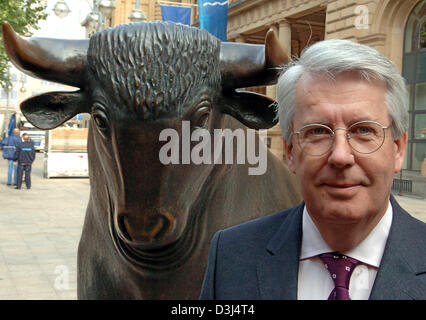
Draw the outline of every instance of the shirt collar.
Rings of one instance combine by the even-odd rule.
[[[362,262],[378,268],[382,257],[391,226],[393,211],[390,201],[385,213],[379,222],[362,242],[357,246],[349,251],[343,253]],[[327,252],[333,251],[324,240],[311,218],[305,206],[304,208],[302,220],[302,241],[300,259],[306,259]]]

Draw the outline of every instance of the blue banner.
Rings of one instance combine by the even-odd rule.
[[[13,114],[10,119],[8,127],[8,136],[10,136],[14,128],[16,128],[16,114]]]
[[[206,30],[218,38],[223,41],[227,41],[227,31],[228,9],[228,1],[220,0],[198,0],[198,1],[200,28]]]
[[[191,21],[191,7],[176,6],[164,5],[160,5],[161,9],[162,19],[163,21],[167,21],[184,24],[189,26]]]

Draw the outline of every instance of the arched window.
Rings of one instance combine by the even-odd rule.
[[[405,32],[404,47],[403,66],[402,73],[407,82],[407,88],[409,92],[409,109],[410,117],[409,142],[406,160],[404,168],[411,170],[421,170],[422,164],[426,159],[426,0],[423,0],[414,8],[407,21]]]

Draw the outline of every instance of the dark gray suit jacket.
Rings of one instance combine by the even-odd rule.
[[[302,235],[302,217],[304,202],[296,207],[217,232],[212,240],[207,268],[200,297],[202,299],[234,299],[247,300],[270,299],[297,299],[298,269]],[[391,202],[393,210],[393,218],[390,232],[382,259],[371,294],[369,299],[426,299],[426,224],[412,217],[403,209],[399,205],[391,195]]]

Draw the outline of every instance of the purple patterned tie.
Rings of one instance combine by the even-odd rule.
[[[355,267],[362,262],[346,256],[340,253],[334,252],[332,253],[326,253],[319,255],[325,266],[328,270],[334,282],[335,287],[329,295],[328,300],[351,300],[349,296],[349,283],[351,275]]]

